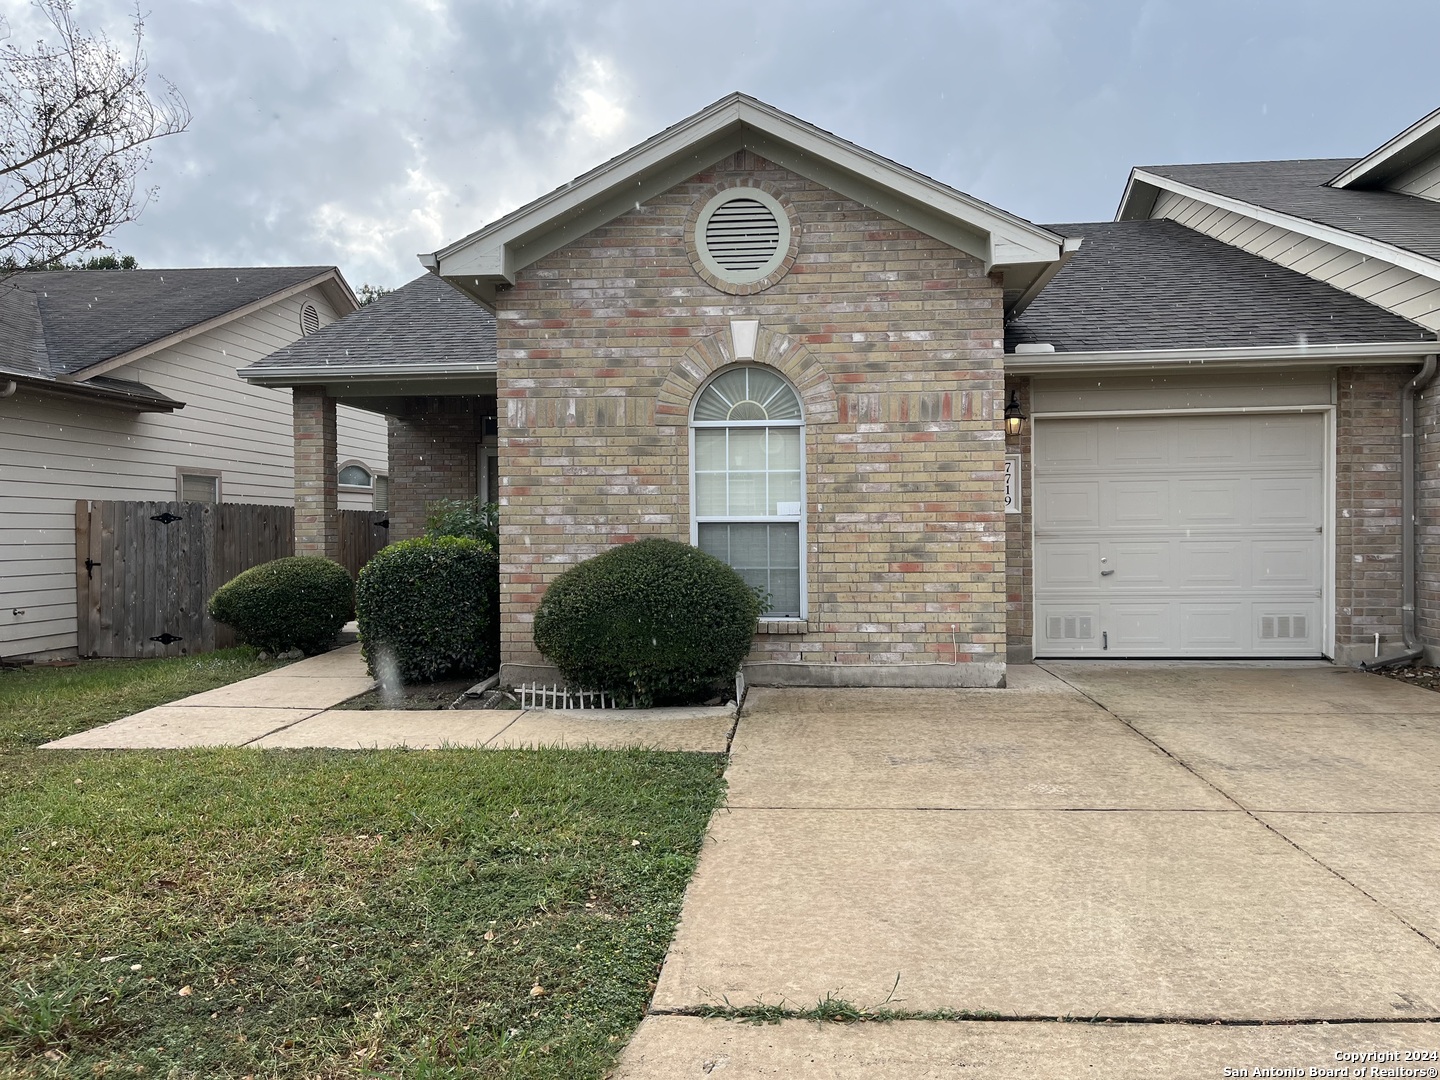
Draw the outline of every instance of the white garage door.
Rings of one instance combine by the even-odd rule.
[[[1042,657],[1315,657],[1322,651],[1325,557],[1325,419],[1316,413],[1038,420],[1034,429],[1034,478],[1036,655]]]

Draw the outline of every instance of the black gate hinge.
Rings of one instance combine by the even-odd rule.
[[[167,632],[165,632],[160,635],[152,637],[149,640],[160,643],[167,646],[170,644],[184,640],[183,637],[173,635]]]
[[[166,525],[174,522],[183,520],[183,516],[174,515],[167,511],[161,514],[151,516],[150,520]]]

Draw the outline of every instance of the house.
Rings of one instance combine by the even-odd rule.
[[[294,491],[290,393],[244,383],[235,371],[355,310],[357,300],[335,267],[23,272],[0,279],[0,656],[72,655],[77,643],[76,500],[133,500],[291,504]],[[330,472],[340,482],[339,507],[370,509],[387,474],[384,418],[345,408]]]
[[[375,333],[398,324],[362,371],[334,375],[340,323],[291,351],[291,363],[260,362],[241,375],[262,385],[295,386],[296,430],[324,424],[338,405],[385,402],[398,489],[418,480],[417,496],[497,491],[501,507],[503,677],[512,683],[549,674],[530,637],[533,615],[547,584],[566,568],[614,544],[651,535],[689,541],[723,558],[773,597],[746,665],[752,682],[824,685],[997,685],[1009,663],[1043,657],[1333,657],[1346,663],[1415,651],[1435,622],[1434,494],[1407,481],[1405,420],[1417,398],[1421,437],[1434,430],[1436,410],[1425,393],[1440,323],[1440,212],[1430,180],[1440,167],[1434,116],[1364,160],[1136,169],[1115,222],[1040,226],[982,202],[738,93],[423,260],[449,313],[466,293],[474,340],[436,349],[405,344],[406,305],[365,315]],[[307,550],[326,551],[325,513],[296,535]],[[1414,561],[1406,509],[1422,521]],[[400,441],[428,447],[402,465]]]

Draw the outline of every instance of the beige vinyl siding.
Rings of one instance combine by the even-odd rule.
[[[1440,155],[1436,155],[1411,167],[1394,178],[1385,185],[1390,190],[1423,198],[1434,201],[1440,201]]]
[[[1365,257],[1351,250],[1168,191],[1161,191],[1150,216],[1174,221],[1350,293],[1433,330],[1440,330],[1440,280],[1410,271],[1383,260]]]
[[[298,338],[300,303],[313,302],[327,324],[336,313],[316,290],[278,303],[112,372],[114,376],[138,380],[186,404],[174,413],[139,414],[96,403],[47,396],[24,389],[0,403],[0,656],[71,651],[75,645],[75,500],[176,500],[178,468],[221,472],[221,498],[226,502],[289,504],[293,501],[290,392],[248,386],[234,372]],[[386,418],[343,407],[339,420],[340,458],[360,460],[379,472],[386,469]],[[370,493],[345,494],[340,501],[344,508],[369,509]]]

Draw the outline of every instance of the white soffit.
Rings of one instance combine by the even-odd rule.
[[[421,260],[422,264],[481,300],[492,299],[496,284],[513,283],[519,270],[744,148],[982,260],[987,267],[1029,267],[1016,277],[1021,288],[1076,243],[821,130],[748,96],[734,93],[562,187]]]

